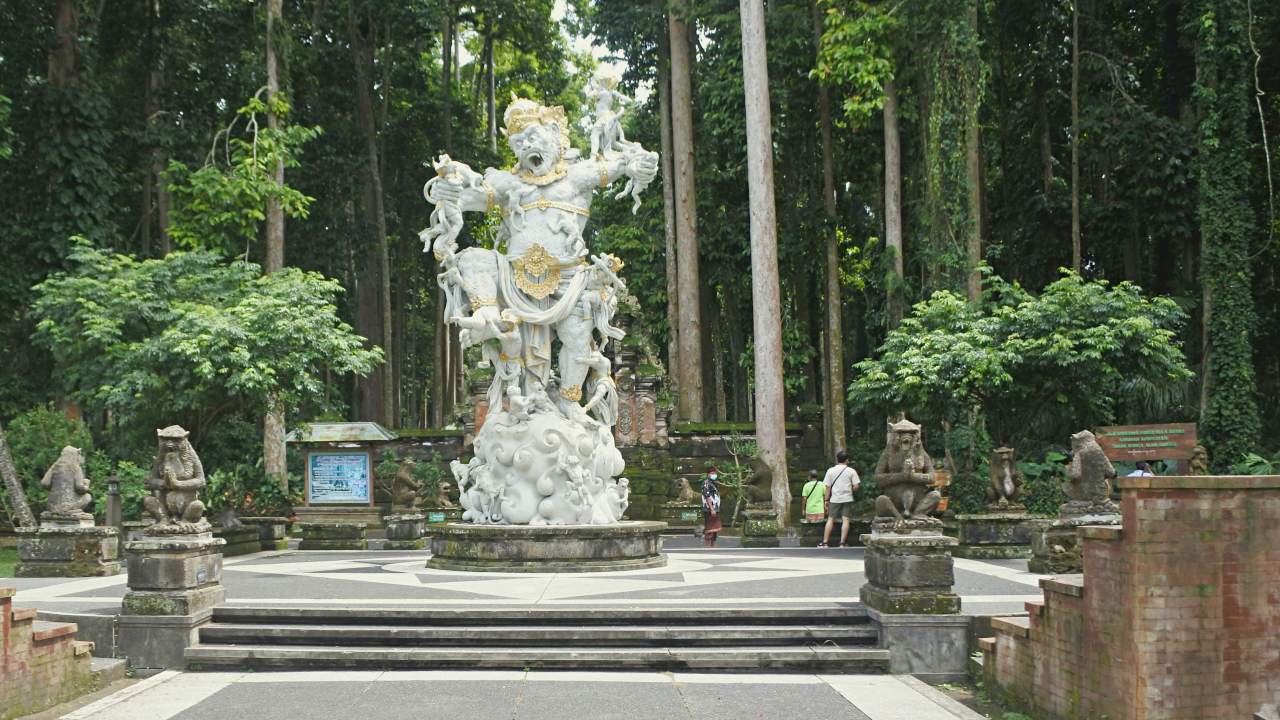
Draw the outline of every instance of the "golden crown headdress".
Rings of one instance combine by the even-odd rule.
[[[555,122],[562,135],[568,135],[568,120],[563,106],[556,106],[548,107],[527,98],[519,98],[512,92],[512,100],[504,113],[505,133],[509,136],[514,135],[533,125],[543,125]]]

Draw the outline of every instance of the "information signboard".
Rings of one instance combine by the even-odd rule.
[[[1096,438],[1108,459],[1121,461],[1188,460],[1192,457],[1197,441],[1197,431],[1195,423],[1175,423],[1154,425],[1114,426],[1099,428]]]
[[[307,490],[308,504],[371,504],[371,469],[370,456],[367,451],[312,451],[307,454]]]
[[[442,511],[429,511],[427,521],[429,523],[444,523],[446,519],[446,513]]]

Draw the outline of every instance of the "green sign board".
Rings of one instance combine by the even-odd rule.
[[[680,521],[698,521],[700,517],[699,511],[695,510],[684,510],[680,512]]]
[[[443,523],[446,519],[446,513],[442,511],[432,511],[428,513],[428,523]]]

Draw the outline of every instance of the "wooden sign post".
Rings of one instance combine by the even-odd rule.
[[[1179,474],[1186,474],[1188,470],[1187,462],[1192,458],[1197,442],[1197,429],[1195,423],[1174,423],[1168,424],[1100,427],[1096,435],[1098,442],[1109,460],[1130,462],[1160,460],[1177,460]]]

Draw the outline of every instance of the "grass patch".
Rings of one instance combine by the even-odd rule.
[[[7,578],[14,577],[16,567],[18,559],[16,548],[0,548],[0,578]]]

